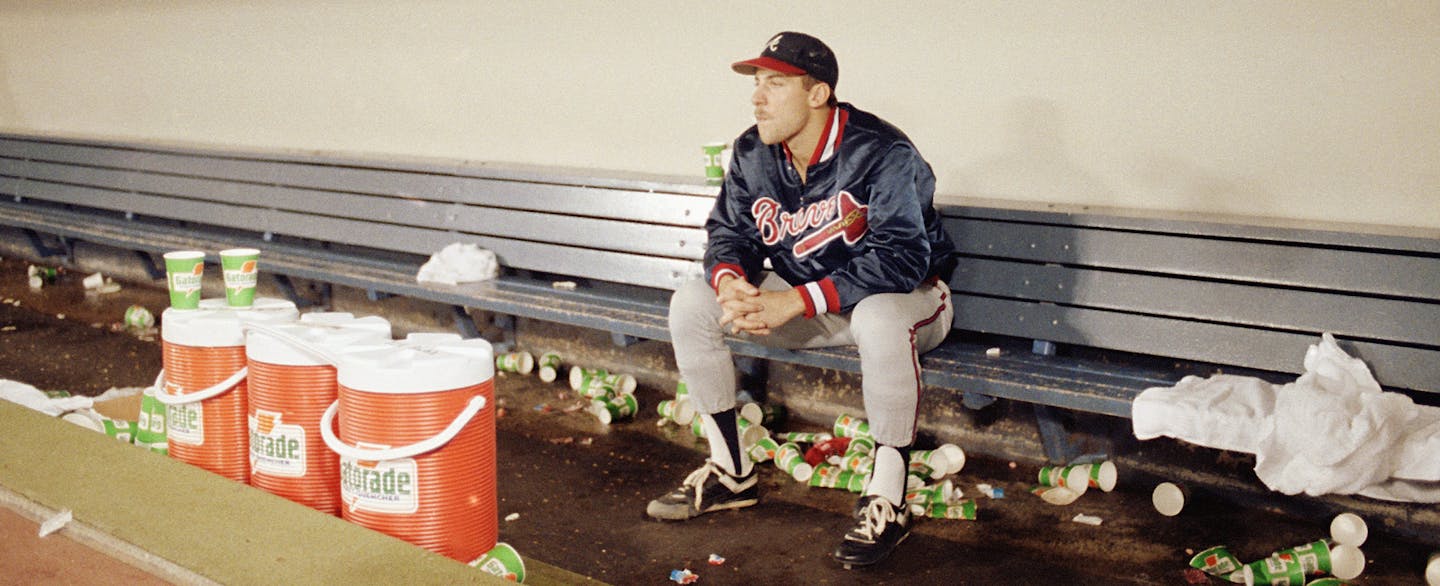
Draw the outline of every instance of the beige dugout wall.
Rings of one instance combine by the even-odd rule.
[[[904,127],[935,167],[943,194],[950,195],[1440,228],[1440,2],[1116,2],[1106,1],[844,2],[585,2],[53,1],[0,0],[0,128],[31,132],[257,147],[528,163],[698,176],[701,143],[732,138],[749,124],[750,81],[728,71],[728,62],[755,54],[774,31],[796,28],[827,39],[841,59],[839,95]]]

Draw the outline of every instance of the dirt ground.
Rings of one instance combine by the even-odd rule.
[[[580,404],[566,386],[516,374],[500,374],[495,385],[503,414],[498,421],[500,536],[524,555],[611,584],[667,584],[672,570],[689,568],[703,584],[1187,584],[1186,564],[1193,552],[1224,543],[1243,561],[1257,560],[1276,550],[1327,538],[1329,519],[1297,519],[1262,510],[1245,509],[1201,496],[1177,518],[1160,517],[1149,504],[1152,482],[1128,479],[1123,469],[1115,492],[1090,491],[1071,506],[1050,506],[1028,492],[1037,469],[973,454],[953,482],[978,503],[978,520],[918,519],[911,537],[892,558],[874,569],[844,571],[828,555],[850,523],[849,512],[856,496],[842,491],[801,486],[769,465],[762,465],[762,501],[757,507],[705,516],[685,523],[659,523],[644,518],[645,502],[667,491],[704,460],[704,444],[685,429],[659,425],[655,405],[671,391],[641,386],[639,416],[607,426],[575,406]],[[110,328],[136,302],[159,315],[167,299],[152,283],[125,283],[118,293],[86,294],[80,284],[83,275],[64,274],[57,283],[35,292],[26,285],[25,263],[6,259],[0,269],[0,351],[0,378],[92,396],[112,387],[148,386],[160,368],[159,336],[139,336]],[[1357,584],[1419,584],[1429,548],[1386,537],[1374,530],[1363,548],[1370,562]],[[24,583],[88,583],[53,570],[20,579]],[[5,538],[0,562],[42,544]],[[100,576],[107,573],[92,551],[89,558],[64,558],[63,567],[92,566]],[[1003,489],[1003,499],[980,495],[979,482]],[[1081,513],[1103,519],[1099,526],[1076,523],[1070,519]],[[0,525],[25,521],[0,511]],[[707,563],[712,553],[725,558],[721,566]]]

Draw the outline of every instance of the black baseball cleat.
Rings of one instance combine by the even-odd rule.
[[[676,521],[689,519],[702,514],[722,510],[747,507],[758,503],[758,476],[754,468],[748,476],[732,476],[708,459],[703,466],[690,474],[680,487],[661,497],[650,502],[647,507],[647,515],[655,519]]]
[[[834,559],[848,569],[857,566],[869,566],[884,560],[910,533],[910,513],[905,505],[895,506],[883,497],[876,495],[865,495],[858,502],[859,513],[856,526],[849,531],[833,554]]]

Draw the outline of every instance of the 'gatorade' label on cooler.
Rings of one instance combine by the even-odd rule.
[[[204,437],[204,420],[203,407],[200,402],[168,405],[166,426],[167,438],[182,443],[194,445],[203,445]]]
[[[351,510],[363,510],[381,513],[402,514],[415,513],[418,509],[418,486],[417,463],[413,458],[375,461],[358,460],[341,456],[341,494],[344,505]],[[364,449],[384,449],[390,446],[380,446],[359,442],[357,447]]]
[[[271,475],[285,477],[303,477],[307,472],[306,449],[306,433],[302,426],[282,423],[282,413],[258,409],[254,415],[247,418],[250,437],[250,464],[255,471]]]

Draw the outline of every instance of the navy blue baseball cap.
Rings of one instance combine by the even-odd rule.
[[[776,71],[789,75],[802,75],[807,74],[830,85],[833,90],[838,80],[838,64],[832,50],[820,40],[807,34],[787,31],[777,34],[768,41],[760,56],[756,58],[738,62],[732,64],[732,69],[738,73],[752,76],[756,69],[762,68]]]

